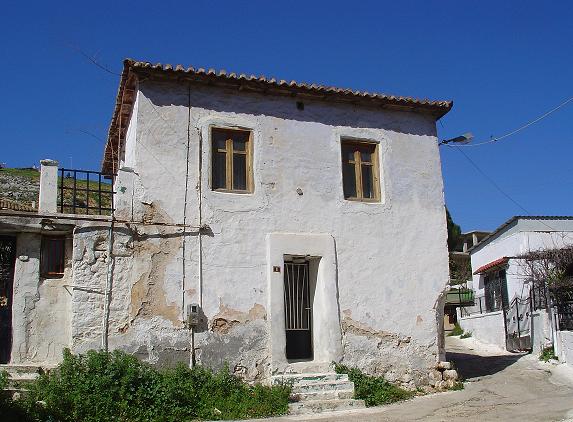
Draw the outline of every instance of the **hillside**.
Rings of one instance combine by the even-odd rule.
[[[40,171],[33,169],[2,168],[0,171],[0,198],[10,199],[26,205],[36,207],[38,201],[39,187]]]
[[[37,208],[39,189],[40,171],[33,169],[4,168],[0,170],[0,199],[8,199],[23,204]],[[98,192],[91,192],[87,196],[85,190],[88,186],[87,180],[76,180],[76,198],[75,203],[80,209],[75,212],[81,214],[98,214],[98,210],[81,210],[81,207],[86,207],[86,199],[89,199],[89,207],[95,207],[99,205]],[[106,208],[111,206],[111,193],[112,187],[108,180],[102,181],[102,200],[101,206]],[[64,213],[72,213],[73,195],[72,190],[64,190],[65,205],[70,205],[64,207]],[[66,177],[63,179],[64,187],[73,187],[73,179]],[[92,180],[89,184],[89,189],[98,189],[98,183]],[[58,185],[61,186],[62,179],[58,177]],[[58,190],[58,202],[60,198],[60,190]],[[109,212],[102,212],[102,214],[109,214]]]

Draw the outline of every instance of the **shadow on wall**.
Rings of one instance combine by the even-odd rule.
[[[447,352],[447,361],[453,361],[458,372],[462,378],[466,380],[495,374],[510,366],[519,360],[519,359],[525,355],[523,354],[488,356],[482,356],[475,354]]]
[[[307,100],[254,93],[240,92],[236,90],[192,85],[191,92],[191,106],[222,112],[239,113],[270,116],[288,120],[320,123],[333,126],[345,126],[359,128],[379,128],[404,133],[423,136],[436,136],[435,118],[428,114],[406,112],[384,109],[380,106],[371,106],[356,105],[351,102],[347,103],[328,102],[312,99]],[[188,84],[184,82],[142,81],[139,86],[145,97],[145,102],[150,101],[154,107],[173,106],[181,106],[185,107],[189,106]],[[306,107],[299,108],[299,102],[305,103]],[[415,115],[415,124],[412,123]]]

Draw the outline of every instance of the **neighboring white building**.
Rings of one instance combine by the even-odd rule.
[[[516,216],[509,220],[475,246],[469,250],[473,274],[472,287],[475,293],[475,306],[461,309],[460,326],[479,340],[504,348],[513,349],[522,346],[530,347],[536,352],[553,343],[556,329],[552,327],[550,314],[543,298],[532,289],[532,282],[526,278],[523,260],[517,258],[521,255],[533,251],[558,248],[573,244],[573,217],[533,216]],[[521,336],[521,343],[515,338]]]
[[[14,293],[20,284],[27,284],[31,296],[14,300],[24,309],[45,299],[41,291],[51,285],[60,293],[66,284],[69,293],[49,296],[56,329],[46,320],[46,333],[58,332],[58,340],[48,352],[36,353],[27,350],[45,350],[45,345],[29,346],[28,330],[48,342],[35,327],[40,306],[20,317],[10,362],[17,363],[53,361],[64,344],[76,352],[105,347],[123,349],[159,366],[190,361],[192,353],[198,363],[218,367],[225,363],[236,373],[250,380],[267,380],[273,375],[291,372],[325,372],[335,360],[412,388],[428,383],[436,363],[444,358],[442,331],[444,293],[448,282],[448,257],[444,197],[435,121],[448,112],[452,103],[382,95],[189,68],[156,65],[125,60],[102,171],[117,174],[114,183],[115,221],[105,217],[79,219],[69,215],[55,228],[67,234],[65,282],[38,279],[39,260],[24,273],[18,269],[31,263],[17,258]],[[38,248],[46,229],[46,215],[28,216]],[[2,217],[2,231],[17,233],[18,216]],[[197,311],[192,339],[186,325],[190,311]]]

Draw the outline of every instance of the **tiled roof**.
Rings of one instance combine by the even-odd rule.
[[[490,270],[504,265],[507,264],[510,258],[508,257],[502,257],[480,267],[475,271],[473,273],[474,275],[484,273]]]
[[[32,212],[36,212],[37,210],[33,207],[13,200],[2,198],[0,198],[0,210],[10,210],[17,211]]]
[[[396,110],[421,112],[430,114],[437,119],[446,114],[453,106],[453,101],[434,101],[426,99],[390,95],[293,81],[289,81],[252,75],[240,74],[220,70],[186,67],[175,65],[137,61],[126,58],[121,76],[114,112],[109,130],[104,159],[102,166],[102,171],[111,173],[116,161],[117,142],[123,142],[127,125],[121,125],[129,120],[135,96],[135,82],[138,75],[153,75],[163,77],[172,77],[176,79],[183,79],[201,84],[215,85],[233,88],[239,88],[244,91],[259,92],[267,94],[295,96],[301,96],[327,101],[354,103]]]

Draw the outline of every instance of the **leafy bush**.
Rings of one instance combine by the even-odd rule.
[[[464,332],[464,331],[459,324],[460,323],[456,323],[453,329],[448,335],[449,336],[461,336]]]
[[[340,374],[348,374],[350,381],[354,382],[355,390],[355,398],[365,400],[366,406],[376,406],[395,402],[408,399],[412,397],[414,393],[403,389],[390,383],[382,377],[370,376],[366,375],[356,368],[349,368],[345,365],[335,364],[335,371]]]
[[[289,386],[264,387],[260,385],[250,386],[228,372],[228,367],[216,373],[202,367],[189,368],[183,365],[175,369],[161,371],[141,362],[134,356],[118,351],[110,353],[91,351],[84,355],[73,355],[65,350],[63,363],[56,369],[42,376],[32,385],[27,400],[21,404],[34,421],[123,421],[162,421],[208,419],[230,419],[264,417],[284,414],[288,410]]]
[[[553,346],[549,347],[547,347],[542,350],[539,357],[539,360],[546,362],[553,359],[554,360],[558,360],[558,357],[555,355]]]
[[[472,337],[472,332],[463,332],[460,336],[461,339],[469,338]]]

